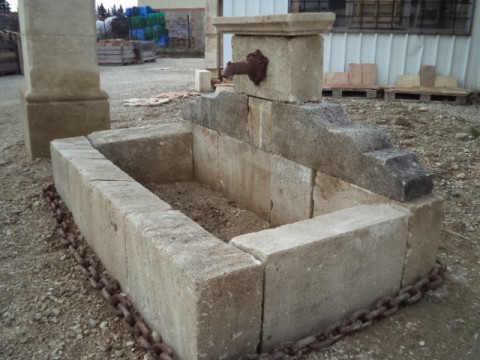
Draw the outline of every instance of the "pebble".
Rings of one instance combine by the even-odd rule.
[[[460,173],[456,175],[456,178],[460,179],[464,179],[466,178],[466,174],[464,173]]]
[[[133,341],[128,341],[127,343],[126,341],[126,346],[129,348],[133,348],[135,344],[135,342]],[[153,338],[153,333],[152,336]]]
[[[423,347],[424,345],[425,347],[425,343],[423,340],[419,342],[419,345]]]
[[[456,134],[455,135],[455,140],[467,140],[469,139],[469,135],[465,133],[458,133]]]
[[[160,335],[157,331],[153,331],[151,335],[152,335],[152,339],[156,342],[160,342],[162,339]]]
[[[97,321],[93,319],[90,319],[89,322],[91,327],[94,328],[97,326]]]
[[[105,331],[107,328],[108,330],[108,322],[106,321],[102,321],[104,322],[101,322],[99,326],[100,328],[101,329]]]

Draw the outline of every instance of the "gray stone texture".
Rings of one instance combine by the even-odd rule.
[[[143,127],[97,132],[91,134],[87,137],[97,149],[120,168],[129,174],[136,180],[143,183],[165,183],[183,181],[191,181],[193,177],[192,135],[190,125],[179,123]]]
[[[414,153],[392,148],[388,137],[382,130],[372,127],[365,126],[352,122],[343,112],[340,106],[331,104],[309,104],[298,106],[280,103],[274,103],[272,107],[272,152],[303,165],[342,179],[374,192],[399,201],[407,201],[431,192],[433,186],[432,175],[419,162]]]
[[[271,207],[270,188],[271,180],[271,155],[267,152],[225,135],[220,134],[218,146],[219,152],[219,174],[221,190],[227,197],[235,201],[239,207],[249,209],[265,219],[269,218]]]
[[[224,91],[218,93],[206,94],[196,98],[185,105],[182,110],[182,115],[183,119],[190,122],[227,135],[242,141],[248,141],[248,100],[247,96],[228,91]]]
[[[195,180],[207,185],[212,189],[216,191],[220,190],[219,174],[218,147],[218,140],[219,136],[218,132],[213,131],[197,125],[192,125],[193,143],[193,168]]]
[[[270,220],[273,225],[282,225],[308,219],[312,217],[312,199],[313,185],[315,172],[311,169],[290,161],[278,156],[272,156],[271,161],[271,182],[270,186],[271,206],[271,211]]]
[[[249,140],[253,145],[266,151],[270,151],[271,138],[272,110],[272,102],[270,101],[248,96],[248,130]]]
[[[234,85],[237,92],[265,99],[284,102],[297,103],[322,100],[323,50],[323,37],[319,35],[313,36],[290,37],[284,36],[261,36],[235,35],[232,40],[233,54],[234,61],[245,61],[248,54],[252,53],[259,49],[269,60],[266,79],[257,86],[245,75],[234,76]]]
[[[241,235],[231,240],[232,244],[253,255],[265,265],[264,304],[262,339],[262,351],[269,351],[282,342],[295,340],[322,330],[333,322],[351,315],[354,311],[371,305],[380,297],[394,295],[400,288],[407,238],[407,217],[404,211],[390,205],[372,205],[355,207],[315,218],[251,234]]]

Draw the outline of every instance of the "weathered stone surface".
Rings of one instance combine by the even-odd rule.
[[[260,263],[251,256],[215,238],[180,212],[176,211],[165,211],[148,214],[131,214],[127,218],[128,285],[126,290],[139,310],[172,348],[179,359],[238,359],[242,354],[255,352],[260,338],[263,271]]]
[[[271,155],[262,150],[245,143],[221,134],[219,138],[218,148],[219,154],[219,175],[221,188],[227,197],[235,201],[239,207],[252,211],[266,219],[269,217],[271,208],[270,191],[271,165]]]
[[[308,219],[312,217],[312,203],[313,181],[315,172],[311,169],[278,156],[272,156],[271,163],[271,182],[270,186],[271,196],[271,222],[275,225],[292,223],[298,221]]]
[[[330,104],[308,104],[300,106],[278,103],[273,103],[272,108],[272,152],[303,165],[342,179],[374,192],[399,201],[407,201],[431,192],[433,184],[432,176],[419,162],[414,154],[405,151],[392,148],[387,135],[381,130],[373,127],[365,126],[355,123],[348,119],[339,106]]]
[[[264,306],[262,340],[262,350],[269,351],[277,344],[294,339],[298,339],[325,328],[333,322],[351,315],[354,311],[370,305],[380,297],[395,294],[400,288],[402,270],[404,262],[407,237],[407,218],[405,212],[389,205],[372,205],[355,207],[312,219],[234,238],[230,242],[259,259],[265,265]]]
[[[182,116],[184,120],[230,136],[243,141],[248,141],[248,100],[247,96],[228,91],[224,91],[218,93],[206,94],[196,98],[185,105],[182,110]]]
[[[196,70],[195,73],[195,90],[199,92],[210,92],[212,91],[211,78],[211,74],[209,71],[205,70]]]
[[[193,163],[194,179],[209,186],[214,190],[220,190],[219,173],[218,148],[218,142],[219,134],[216,132],[197,125],[192,125],[193,143]]]
[[[271,133],[272,115],[271,111],[273,102],[253,97],[248,98],[249,103],[248,120],[248,132],[250,141],[253,145],[266,151],[270,151],[271,137]]]
[[[220,32],[229,33],[251,35],[257,35],[288,36],[292,37],[297,36],[306,36],[317,35],[328,30],[335,20],[335,13],[307,13],[285,14],[279,14],[262,16],[236,17],[217,17],[212,20],[213,24]]]
[[[55,3],[48,0],[25,0],[19,4],[19,11],[26,86],[22,91],[22,113],[27,154],[31,158],[49,156],[49,143],[52,139],[85,135],[93,131],[108,129],[110,125],[110,114],[107,94],[100,90],[100,82],[97,57],[94,6],[94,1],[81,2],[70,0]],[[70,19],[56,19],[59,21],[51,21],[51,14],[66,11],[76,15]]]
[[[185,124],[175,123],[143,127],[96,132],[87,136],[94,146],[110,160],[138,181],[144,183],[149,183],[153,182],[162,183],[181,181],[191,181],[193,177],[192,135],[190,127]]]
[[[245,61],[248,54],[252,53],[259,49],[269,60],[266,79],[257,86],[245,75],[234,76],[234,85],[237,92],[269,100],[295,103],[322,100],[323,48],[323,38],[319,36],[291,37],[273,36],[251,36],[235,35],[232,40],[234,61]]]
[[[94,131],[107,129],[110,127],[109,108],[108,100],[104,99],[96,100],[78,100],[52,101],[48,100],[31,102],[25,98],[24,93],[21,98],[23,125],[26,150],[30,158],[42,157],[46,157],[50,156],[49,142],[55,139],[73,137],[81,135],[86,135]]]
[[[408,225],[408,235],[405,264],[403,271],[402,286],[411,285],[425,275],[435,266],[437,253],[440,244],[441,232],[441,228],[443,220],[443,200],[435,194],[419,198],[407,203],[401,204],[409,212]]]

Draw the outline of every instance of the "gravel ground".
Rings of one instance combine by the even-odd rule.
[[[380,100],[337,100],[355,120],[376,125],[388,132],[396,146],[415,150],[422,161],[436,172],[436,191],[445,198],[445,216],[439,258],[450,268],[446,285],[414,306],[403,309],[393,316],[378,322],[371,328],[348,337],[326,350],[309,355],[308,359],[438,359],[480,359],[480,137],[475,138],[475,129],[480,130],[480,107],[444,104],[386,103]],[[0,359],[143,359],[145,355],[110,312],[102,297],[89,286],[67,251],[59,246],[53,233],[53,221],[40,193],[43,186],[52,182],[51,165],[48,159],[29,161],[25,156],[20,111],[19,90],[24,80],[22,76],[0,76],[0,180],[0,326]],[[123,99],[148,97],[164,91],[193,91],[194,71],[203,67],[202,59],[158,59],[157,63],[120,67],[101,67],[102,88],[110,94],[112,127],[118,128],[177,121],[183,101],[179,100],[157,107],[122,107]]]

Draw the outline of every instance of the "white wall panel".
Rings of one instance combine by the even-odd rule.
[[[402,74],[419,75],[421,65],[434,65],[438,75],[455,76],[459,79],[459,86],[472,90],[480,90],[480,4],[476,4],[473,27],[471,36],[425,35],[406,34],[370,33],[332,33],[324,34],[324,72],[347,72],[349,63],[377,63],[377,81],[379,85],[395,85],[397,76]],[[288,13],[288,0],[224,0],[224,16],[246,16]],[[232,59],[231,40],[231,35],[224,35],[224,57],[225,63]]]

